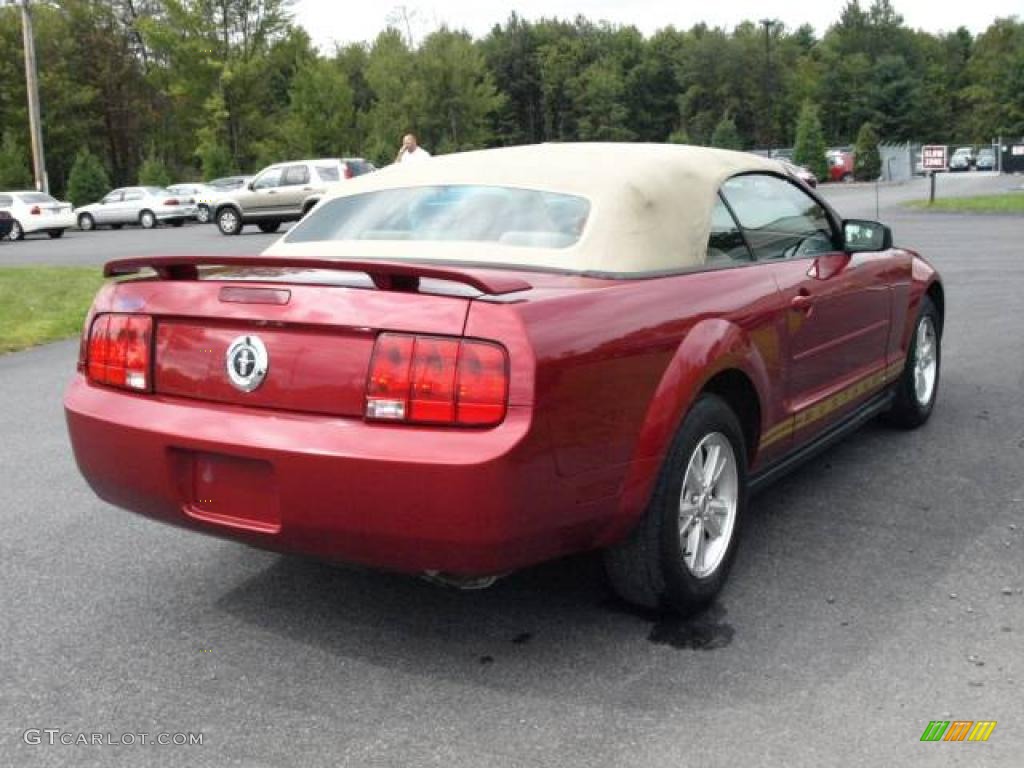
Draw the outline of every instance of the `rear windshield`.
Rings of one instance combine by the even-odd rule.
[[[495,242],[505,245],[550,248],[566,248],[578,240],[589,215],[590,203],[584,198],[571,195],[516,188],[463,185],[450,185],[392,189],[342,197],[327,201],[291,230],[284,240],[289,243],[364,240]]]
[[[24,203],[29,204],[42,204],[57,203],[58,201],[50,195],[43,193],[27,193],[19,195],[20,200]]]

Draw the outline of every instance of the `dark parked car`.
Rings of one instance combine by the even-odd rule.
[[[109,262],[105,275],[127,277],[102,287],[86,320],[78,365],[63,402],[78,468],[102,499],[158,520],[270,549],[376,566],[479,587],[512,570],[586,550],[603,549],[610,582],[625,599],[647,607],[691,611],[707,604],[725,583],[752,492],[877,414],[906,429],[922,425],[933,411],[939,384],[944,292],[935,269],[915,252],[894,246],[890,229],[874,221],[843,220],[817,193],[787,176],[776,162],[741,153],[686,146],[553,144],[452,154],[354,179],[324,201],[262,255],[150,257]],[[889,446],[907,462],[907,442]]]
[[[8,237],[14,226],[14,220],[9,212],[0,210],[0,240],[6,239]]]

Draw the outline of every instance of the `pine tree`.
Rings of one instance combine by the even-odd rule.
[[[150,186],[163,188],[169,186],[172,182],[170,173],[163,161],[156,156],[152,149],[144,160],[139,171],[139,184],[143,186]]]
[[[711,137],[711,146],[723,149],[739,150],[743,150],[743,143],[733,118],[727,113],[719,122],[716,126]]]
[[[809,101],[805,101],[799,114],[796,130],[796,135],[794,151],[794,162],[809,169],[820,179],[828,179],[828,168],[826,158],[826,145],[817,107]]]
[[[33,187],[32,176],[27,163],[27,152],[24,146],[18,141],[15,132],[7,129],[3,134],[2,143],[0,143],[0,189],[29,189]]]
[[[858,133],[855,145],[854,174],[856,179],[864,181],[873,181],[879,179],[881,168],[881,161],[878,147],[879,139],[877,132],[871,122],[865,122],[861,127]]]
[[[67,196],[72,203],[76,207],[97,201],[110,190],[110,182],[106,171],[98,158],[86,149],[82,149],[76,156],[69,175]]]

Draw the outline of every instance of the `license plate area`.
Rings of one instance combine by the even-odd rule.
[[[215,453],[173,450],[178,480],[178,485],[183,497],[183,511],[190,517],[210,523],[261,533],[278,533],[282,527],[278,489],[272,465],[268,462]]]

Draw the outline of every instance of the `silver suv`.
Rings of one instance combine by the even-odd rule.
[[[355,175],[354,168],[371,170],[372,166],[358,158],[330,158],[279,163],[265,168],[250,183],[217,199],[215,203],[214,219],[223,235],[238,235],[246,224],[256,224],[262,232],[271,233],[277,231],[283,222],[296,221],[304,216],[328,186]]]

